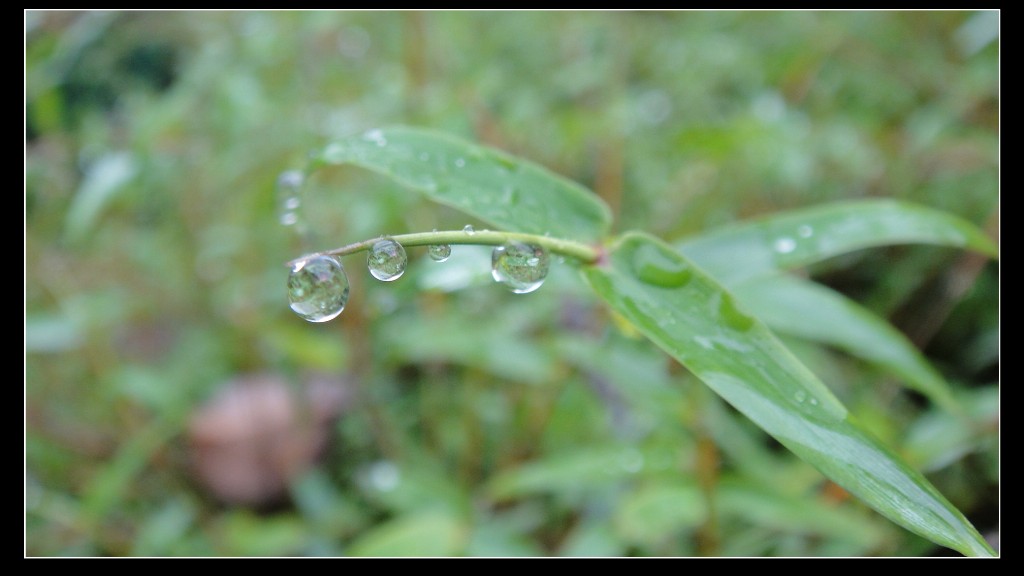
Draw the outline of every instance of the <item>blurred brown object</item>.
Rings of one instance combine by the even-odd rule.
[[[188,429],[191,463],[198,482],[224,503],[252,506],[263,506],[279,502],[286,494],[289,480],[310,467],[322,453],[328,441],[331,425],[349,402],[349,391],[341,380],[322,376],[310,377],[300,386],[291,385],[283,376],[274,374],[241,375],[227,382],[219,392],[193,414]]]

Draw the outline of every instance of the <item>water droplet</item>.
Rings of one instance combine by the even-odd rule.
[[[303,318],[311,322],[326,322],[338,316],[347,302],[349,293],[349,281],[341,263],[333,257],[324,255],[310,257],[294,265],[287,282],[288,296],[291,309]]]
[[[516,242],[512,242],[495,248],[492,253],[492,276],[496,281],[505,285],[515,293],[523,294],[531,292],[537,289],[543,284],[549,269],[549,256],[540,246]]]
[[[299,215],[296,211],[301,207],[301,191],[304,180],[303,172],[296,170],[289,170],[281,173],[277,180],[277,196],[279,221],[286,226],[295,226],[299,221]]]
[[[429,153],[424,152],[419,154],[419,160],[420,160],[425,162],[430,160],[430,156]]]
[[[502,195],[501,202],[505,204],[510,205],[516,202],[517,198],[517,193],[515,187],[510,185],[505,185],[502,190]]]
[[[472,225],[468,224],[464,226],[463,231],[465,233],[468,235],[474,235],[475,231]]]
[[[802,403],[806,400],[807,396],[806,392],[802,390],[798,390],[794,395],[794,397],[797,403]]]
[[[431,259],[437,262],[444,262],[451,256],[451,246],[447,244],[428,245],[428,254]]]
[[[775,241],[774,245],[774,249],[778,252],[784,254],[792,252],[796,247],[796,242],[792,238],[786,237],[781,237]]]
[[[403,275],[407,262],[406,253],[402,245],[390,238],[382,238],[373,244],[368,253],[367,263],[370,273],[379,280],[386,281],[394,281]]]
[[[754,319],[740,311],[736,308],[735,303],[730,296],[723,294],[719,302],[718,308],[718,312],[721,318],[727,326],[739,331],[747,331],[754,325]]]
[[[277,184],[280,189],[285,189],[292,192],[297,191],[302,185],[304,181],[304,177],[302,172],[298,170],[287,170],[278,175]]]
[[[370,485],[376,490],[382,492],[389,492],[397,488],[400,482],[400,473],[398,467],[393,463],[389,461],[381,461],[372,465],[368,472],[368,480]]]
[[[692,270],[682,259],[665,248],[654,244],[644,244],[634,252],[632,261],[634,272],[641,281],[652,285],[667,288],[678,288],[688,283],[692,277]]]
[[[811,397],[810,400],[810,404],[815,406],[818,405],[818,401],[817,398],[813,397]]]
[[[798,227],[798,235],[803,238],[810,238],[813,234],[813,228],[808,225],[802,225]]]
[[[466,162],[465,159],[461,158],[457,158],[454,162],[454,163],[457,168],[461,168],[465,166]]]
[[[386,146],[387,141],[383,134],[381,130],[376,129],[366,132],[363,136],[363,138],[368,141],[375,143],[377,146],[382,147]]]

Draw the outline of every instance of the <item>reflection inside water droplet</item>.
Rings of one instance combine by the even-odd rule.
[[[311,322],[326,322],[338,316],[347,302],[349,293],[349,281],[342,265],[338,260],[330,256],[321,255],[309,258],[295,264],[289,276],[287,285],[290,308],[300,316]]]
[[[512,242],[495,248],[492,253],[492,276],[494,280],[508,287],[512,292],[521,294],[533,292],[543,284],[549,269],[549,256],[540,246],[516,242]]]
[[[402,245],[390,238],[382,238],[373,244],[368,253],[367,264],[369,271],[376,279],[384,281],[394,281],[403,275],[407,262],[406,253]]]
[[[431,259],[437,262],[444,262],[451,256],[451,246],[447,244],[428,245],[428,254]]]

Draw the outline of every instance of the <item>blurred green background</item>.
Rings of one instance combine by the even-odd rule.
[[[555,265],[544,288],[530,295],[514,295],[489,281],[489,251],[456,246],[451,261],[437,265],[413,248],[405,278],[387,285],[370,280],[358,255],[345,260],[353,293],[341,317],[324,325],[306,323],[287,309],[284,262],[300,254],[384,234],[459,228],[474,221],[358,169],[330,169],[311,178],[303,197],[304,234],[281,224],[275,180],[331,139],[398,122],[435,128],[527,157],[593,189],[613,207],[619,231],[639,228],[673,241],[740,219],[840,199],[892,196],[947,210],[998,234],[998,12],[577,13],[567,12],[26,12],[25,546],[27,555],[922,555],[947,553],[866,509],[760,432],[664,355],[607,314],[570,267]],[[817,265],[807,273],[887,317],[928,354],[973,417],[970,425],[952,419],[884,373],[831,349],[795,340],[786,342],[879,437],[927,475],[989,538],[998,539],[998,265],[975,255],[933,246],[865,250]]]

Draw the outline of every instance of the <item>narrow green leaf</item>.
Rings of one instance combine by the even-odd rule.
[[[103,210],[122,188],[134,178],[138,171],[137,163],[132,155],[126,152],[111,152],[98,159],[89,167],[81,184],[77,190],[67,213],[65,222],[67,237],[71,242],[81,241],[92,228]]]
[[[964,516],[921,475],[864,430],[821,381],[800,363],[759,320],[739,309],[733,297],[716,282],[671,247],[648,235],[627,233],[610,251],[605,264],[584,269],[586,280],[609,305],[736,408],[790,450],[891,520],[933,541],[969,555],[990,555],[994,553]]]
[[[493,149],[428,130],[406,127],[389,127],[333,142],[323,149],[314,160],[314,164],[351,164],[363,167],[387,176],[435,201],[458,209],[498,228],[526,233],[547,234],[572,240],[593,241],[603,238],[611,225],[610,209],[594,194],[585,188],[538,165]]]
[[[745,282],[733,288],[733,293],[744,307],[776,331],[834,346],[888,370],[953,414],[961,412],[946,382],[907,338],[890,324],[859,304],[824,286],[789,275],[778,275]]]
[[[707,233],[678,243],[678,249],[725,285],[733,286],[745,280],[778,270],[794,269],[844,253],[875,246],[911,243],[919,243],[968,248],[997,258],[997,248],[988,236],[971,223],[959,217],[934,209],[894,200],[864,200],[842,202],[772,215]]]

